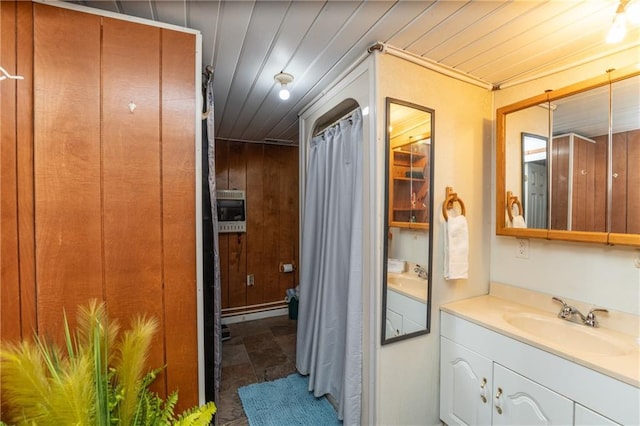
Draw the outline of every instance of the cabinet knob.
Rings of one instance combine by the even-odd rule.
[[[482,382],[480,388],[480,397],[483,403],[485,403],[487,402],[486,391],[487,379],[483,377]]]
[[[498,414],[501,415],[503,411],[502,407],[502,403],[501,398],[503,392],[501,388],[499,386],[495,397],[495,407]]]

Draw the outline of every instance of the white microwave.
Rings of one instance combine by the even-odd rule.
[[[218,221],[218,233],[246,232],[246,202],[245,191],[237,190],[216,190],[217,217]]]

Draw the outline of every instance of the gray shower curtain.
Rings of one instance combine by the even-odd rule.
[[[331,394],[338,403],[338,415],[345,425],[360,425],[362,366],[362,160],[363,151],[362,114],[359,108],[349,117],[310,140],[303,219],[300,290],[297,337],[297,368],[300,373],[309,376],[309,389],[317,396]]]
[[[213,82],[213,73],[209,73],[206,83],[205,110],[207,113],[206,118],[208,150],[208,183],[211,205],[211,209],[213,233],[213,256],[214,272],[213,299],[214,305],[213,310],[214,344],[214,400],[217,405],[219,402],[219,395],[221,376],[222,348],[221,311],[221,290],[220,271],[217,212],[215,158],[215,136]]]

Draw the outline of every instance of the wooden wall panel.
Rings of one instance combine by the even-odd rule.
[[[21,339],[20,285],[19,268],[18,225],[17,174],[16,162],[17,152],[17,118],[16,103],[17,81],[2,81],[0,87],[0,194],[2,194],[0,208],[0,338],[16,341]],[[16,2],[4,2],[0,2],[0,56],[2,60],[2,66],[10,72],[16,73],[16,21],[17,13]]]
[[[246,193],[248,214],[247,221],[247,274],[254,274],[254,285],[247,288],[247,299],[246,304],[249,306],[263,303],[264,299],[265,280],[264,267],[264,241],[265,213],[261,207],[263,204],[264,144],[247,144],[246,151],[246,161],[247,189]]]
[[[195,146],[189,146],[188,141],[195,141],[194,116],[193,107],[196,103],[195,94],[195,35],[162,29],[162,132],[162,202],[164,309],[164,339],[169,343],[166,348],[166,364],[172,367],[166,371],[167,387],[169,391],[179,390],[177,413],[185,409],[198,404],[198,382],[192,379],[198,375],[197,333],[196,241],[195,204]]]
[[[593,138],[596,142],[594,156],[594,171],[595,179],[593,193],[594,191],[594,208],[592,216],[593,218],[593,231],[598,232],[606,232],[606,217],[607,195],[607,172],[608,140],[608,135]]]
[[[562,230],[566,230],[568,225],[568,198],[569,148],[569,142],[568,137],[553,138],[552,151],[552,189],[551,200],[552,204],[551,209],[550,229]]]
[[[39,4],[34,4],[34,69],[47,71],[34,74],[34,131],[36,275],[39,331],[62,337],[62,309],[66,308],[72,323],[77,304],[86,304],[90,298],[102,299],[100,152],[100,17]]]
[[[254,305],[283,303],[286,289],[298,284],[298,272],[285,274],[279,271],[279,263],[298,262],[298,148],[292,147],[216,140],[216,171],[217,187],[221,189],[241,189],[246,191],[247,203],[247,232],[243,234],[219,234],[220,246],[222,305],[224,311],[236,313],[246,311],[245,307]],[[253,274],[255,286],[246,286],[246,274]]]
[[[287,263],[294,262],[297,264],[298,244],[297,232],[298,226],[298,165],[297,150],[281,146],[277,150],[282,165],[278,169],[287,173],[280,173],[279,180],[280,191],[279,214],[279,262]],[[297,284],[295,273],[285,273],[279,272],[279,289],[280,297],[284,297],[288,288],[294,288]]]
[[[161,331],[164,326],[163,318],[162,231],[160,108],[160,29],[124,21],[103,18],[102,94],[103,128],[102,153],[104,268],[105,296],[110,315],[125,324],[136,312],[157,318]],[[153,367],[164,365],[164,340],[159,332],[154,339],[148,363]],[[166,390],[163,375],[157,379],[155,390]],[[128,104],[134,102],[137,108],[131,113]]]
[[[18,177],[19,245],[20,267],[20,298],[22,333],[23,338],[31,335],[37,328],[36,299],[35,244],[34,168],[33,101],[33,4],[29,2],[17,2],[17,47],[18,57],[17,73],[25,78],[17,86],[16,110],[17,114],[17,157]]]
[[[640,130],[634,130],[627,133],[627,181],[628,189],[627,196],[627,233],[640,234]]]
[[[612,179],[612,194],[611,227],[610,232],[617,233],[626,233],[627,211],[626,207],[627,193],[627,133],[622,133],[614,134],[612,138],[612,170],[613,176],[617,176]]]
[[[265,146],[264,159],[263,190],[263,205],[255,208],[261,208],[264,215],[264,238],[263,275],[265,284],[264,293],[264,302],[270,302],[284,299],[284,293],[281,293],[279,285],[279,278],[280,273],[278,269],[280,260],[279,241],[280,220],[279,216],[280,210],[280,185],[279,178],[281,173],[280,166],[281,168],[279,151],[277,146]]]
[[[246,233],[232,233],[228,235],[229,249],[228,261],[229,263],[229,307],[235,307],[246,306],[246,289],[247,271],[246,256],[247,238]],[[229,189],[237,189],[241,190],[246,188],[246,144],[242,143],[229,144],[228,170],[229,176]]]

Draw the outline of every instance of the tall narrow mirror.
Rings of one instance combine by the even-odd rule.
[[[386,179],[386,201],[384,257],[386,261],[383,268],[382,344],[404,339],[429,332],[431,258],[432,236],[430,231],[433,215],[433,189],[434,111],[428,108],[391,98],[386,99],[386,152],[387,156]]]

